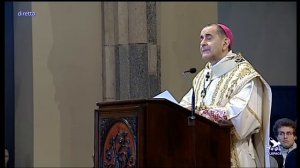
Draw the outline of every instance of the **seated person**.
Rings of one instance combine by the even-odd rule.
[[[274,135],[275,135],[280,144],[279,147],[279,154],[274,154],[273,156],[271,152],[271,156],[275,158],[277,162],[279,168],[285,167],[286,160],[288,153],[297,148],[297,144],[295,143],[296,137],[296,126],[295,122],[290,119],[286,118],[282,118],[278,120],[277,120],[274,125],[273,128]]]

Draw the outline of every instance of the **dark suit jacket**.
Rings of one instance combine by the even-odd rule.
[[[285,168],[296,168],[297,166],[297,148],[289,152],[286,158],[285,163]]]

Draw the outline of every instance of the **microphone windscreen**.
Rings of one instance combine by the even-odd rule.
[[[196,72],[196,68],[191,68],[190,71],[190,73],[195,73]]]

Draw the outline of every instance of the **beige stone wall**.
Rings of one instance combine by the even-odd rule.
[[[199,35],[202,27],[210,23],[217,22],[217,2],[161,2],[159,11],[160,15],[160,26],[158,30],[160,34],[161,52],[161,90],[170,90],[179,102],[181,99],[191,86],[190,78],[182,75],[182,72],[192,67],[196,67],[198,71],[204,67],[205,63],[201,58],[199,50]]]
[[[32,19],[32,40],[33,96],[33,167],[92,167],[92,162],[94,126],[94,111],[96,101],[100,101],[102,97],[101,74],[102,57],[101,12],[101,2],[94,2],[32,2],[32,10],[37,14]]]

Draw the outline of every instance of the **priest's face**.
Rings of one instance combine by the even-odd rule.
[[[278,134],[277,138],[281,145],[283,147],[287,149],[291,147],[294,143],[296,138],[294,130],[292,127],[285,126],[278,128]]]
[[[202,29],[200,36],[200,52],[201,54],[203,59],[207,60],[213,64],[215,64],[216,63],[226,55],[228,51],[228,40],[226,36],[222,35],[218,32],[218,26],[216,25],[211,25]]]

